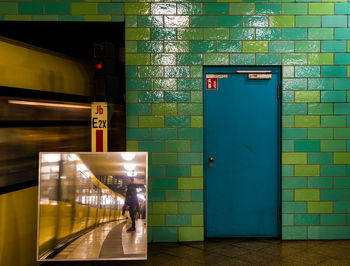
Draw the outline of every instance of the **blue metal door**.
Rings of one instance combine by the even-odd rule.
[[[206,237],[280,237],[280,231],[279,207],[280,203],[280,106],[279,99],[280,67],[205,67],[204,72],[205,130],[205,151],[204,164],[206,189],[205,198],[205,214]],[[253,73],[249,78],[266,78],[264,79],[249,79],[248,72]],[[264,74],[258,74],[257,70]]]

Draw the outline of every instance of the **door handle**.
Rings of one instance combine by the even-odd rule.
[[[209,157],[209,166],[211,169],[214,165],[213,160],[214,162],[214,158],[213,157]]]

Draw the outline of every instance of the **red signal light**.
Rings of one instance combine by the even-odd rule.
[[[100,69],[98,70],[102,69],[103,65],[100,63],[98,63],[95,65],[96,69]]]

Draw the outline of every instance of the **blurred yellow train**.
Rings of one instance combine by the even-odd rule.
[[[88,181],[92,184],[89,191],[76,191],[74,183],[68,190],[68,196],[61,190],[69,179],[53,180],[47,182],[56,182],[56,192],[50,190],[47,199],[43,201],[40,210],[42,217],[39,222],[48,226],[36,240],[37,208],[37,199],[38,155],[39,151],[90,151],[90,103],[93,96],[93,68],[89,65],[73,58],[54,52],[6,38],[0,37],[0,84],[2,91],[0,98],[0,166],[0,265],[36,265],[36,242],[40,244],[40,256],[45,255],[55,246],[63,244],[71,238],[98,224],[121,218],[118,203],[123,201],[123,196],[106,191],[106,187],[93,177]],[[124,107],[116,105],[109,126],[109,134],[119,136],[109,141],[109,150],[125,150]],[[113,195],[110,202],[117,200],[116,204],[92,201],[94,193],[97,195],[104,194]]]
[[[38,259],[50,258],[58,249],[71,240],[82,234],[87,230],[101,224],[117,220],[123,219],[122,213],[122,209],[124,202],[124,196],[117,194],[97,179],[93,174],[83,163],[77,155],[73,153],[56,154],[44,153],[40,155],[40,180],[39,191],[40,195],[39,216],[38,244],[39,248],[38,253]]]

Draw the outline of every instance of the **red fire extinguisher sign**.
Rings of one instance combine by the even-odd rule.
[[[217,90],[218,88],[218,78],[206,78],[206,89],[209,90]]]

